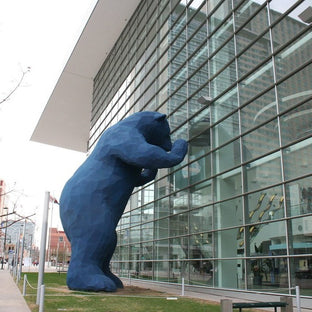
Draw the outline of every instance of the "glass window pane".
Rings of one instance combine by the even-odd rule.
[[[215,287],[236,289],[239,284],[242,288],[242,283],[244,279],[244,272],[242,260],[239,259],[235,260],[237,259],[233,260],[221,260],[215,261],[214,274],[214,282],[215,280],[214,287]]]
[[[279,136],[277,123],[277,119],[276,119],[253,131],[242,137],[243,147],[243,155],[244,161],[249,161],[254,158],[256,158],[273,150],[279,148]]]
[[[235,18],[236,28],[238,28],[244,24],[259,8],[259,4],[263,3],[265,1],[263,0],[262,1],[256,0],[258,1],[252,0],[248,0],[244,1],[234,0],[234,6],[238,5],[239,3],[241,4],[235,11]],[[265,10],[263,10],[261,16],[265,17]]]
[[[231,1],[227,0],[224,0],[223,2],[211,16],[210,15],[209,22],[209,31],[210,33],[214,31],[222,22],[226,16],[230,13],[231,7]],[[210,4],[211,7],[214,4]],[[212,8],[210,7],[208,8],[212,10]],[[213,2],[215,1],[211,1],[209,2]]]
[[[195,156],[198,154],[202,154],[200,152],[201,148],[204,151],[209,151],[210,141],[210,108],[208,107],[209,108],[205,109],[200,113],[194,117],[189,121],[190,126],[189,127],[189,135],[190,139],[194,138],[190,143],[190,145],[194,147],[194,151],[189,154]],[[197,147],[198,151],[195,151]]]
[[[272,62],[270,61],[258,69],[249,76],[242,81],[239,85],[240,89],[240,103],[241,105],[245,103],[250,101],[254,97],[255,97],[268,87],[274,84],[273,71]]]
[[[239,78],[251,71],[259,64],[264,61],[269,57],[271,53],[271,49],[269,37],[269,33],[267,32],[259,39],[246,50],[238,59],[238,70]]]
[[[211,206],[207,206],[205,207],[190,211],[190,232],[193,233],[202,232],[207,231],[212,229],[212,221],[213,207]]]
[[[288,292],[288,276],[288,269],[287,258],[273,258],[260,258],[247,260],[247,271],[248,289],[254,290],[269,291],[274,291],[274,288],[278,289],[278,292],[284,293]]]
[[[170,259],[180,260],[181,259],[187,259],[188,257],[188,252],[189,248],[188,243],[188,237],[177,237],[179,238],[174,238],[169,240],[170,244],[170,249],[169,247],[170,253]]]
[[[188,192],[186,191],[180,191],[170,196],[171,210],[171,214],[175,214],[186,210],[188,209]]]
[[[169,215],[170,212],[169,207],[169,197],[165,197],[165,198],[159,200],[155,202],[155,217],[159,217],[157,218],[163,217]]]
[[[241,117],[242,133],[243,133],[270,119],[277,114],[276,100],[274,88],[273,88],[267,92],[254,100],[246,106],[241,109]]]
[[[140,226],[138,226],[130,228],[129,235],[130,233],[130,242],[133,243],[140,242]]]
[[[212,97],[216,97],[219,95],[228,88],[236,81],[236,71],[235,62],[233,62],[228,66],[211,81],[211,91]]]
[[[155,262],[154,263],[154,278],[156,281],[167,282],[168,282],[169,276],[169,262],[167,261],[159,261]]]
[[[225,116],[230,113],[238,107],[238,102],[237,87],[234,87],[229,91],[211,104],[212,114],[212,123],[214,123],[221,119]]]
[[[267,10],[265,6],[258,14],[254,17],[238,32],[236,37],[237,41],[237,53],[239,53],[245,48],[253,41],[257,40],[257,36],[261,34],[268,26]],[[251,10],[258,9],[258,5],[255,5],[254,1],[250,1],[245,4],[245,1],[240,9],[239,7],[238,12],[242,11],[243,16],[242,23],[247,19],[250,18],[250,15],[247,15]],[[262,38],[264,46],[268,38]],[[240,26],[240,20],[239,18],[235,20]],[[253,2],[253,4],[250,3]],[[254,7],[254,9],[251,8]]]
[[[171,216],[169,219],[170,236],[177,236],[187,234],[189,233],[189,227],[188,212],[186,213],[184,213],[176,215]]]
[[[311,238],[312,230],[312,216],[305,216],[305,217],[289,220],[289,229],[288,233],[289,233],[290,254],[298,255],[299,254],[312,254],[312,242]],[[305,268],[308,269],[308,267]]]
[[[311,100],[282,116],[280,120],[281,128],[282,140],[282,144],[285,145],[292,142],[297,140],[311,135],[312,133],[312,100]]]
[[[216,177],[214,180],[214,189],[213,187],[214,195],[214,200],[217,201],[226,200],[224,199],[230,198],[239,194],[241,194],[242,190],[241,173],[241,168],[236,168],[221,175]]]
[[[150,223],[146,223],[142,224],[142,235],[141,233],[142,237],[141,239],[143,242],[143,240],[145,241],[154,239],[153,238],[153,224],[154,226],[153,222],[148,222]]]
[[[303,3],[298,6],[277,24],[273,27],[272,31],[273,35],[273,41],[275,49],[276,49],[298,35],[298,33],[305,29],[309,24],[303,21],[299,16],[306,10],[309,5],[311,6],[311,1],[303,1]],[[272,22],[280,18],[281,14],[285,13],[294,3],[299,1],[291,0],[286,2],[282,0],[274,0],[269,3]]]
[[[282,112],[298,104],[299,103],[312,98],[312,87],[311,89],[312,81],[311,75],[312,69],[312,63],[287,79],[277,86],[280,112]]]
[[[279,183],[282,179],[281,172],[281,167],[280,154],[281,153],[277,152],[253,162],[246,165],[246,182],[245,180],[246,186],[246,191],[251,191],[266,187],[275,184]]]
[[[218,72],[227,64],[231,61],[233,60],[235,51],[234,48],[234,38],[232,38],[229,42],[216,53],[210,60],[210,67],[209,65],[210,71],[210,75],[212,76],[216,74]]]
[[[285,178],[286,180],[301,176],[307,173],[308,168],[311,168],[312,162],[311,164],[312,146],[312,137],[301,142],[291,146],[287,148],[283,151],[284,161]]]
[[[241,160],[240,159],[240,143],[239,139],[236,140],[220,148],[212,153],[213,155],[213,159],[214,173],[216,174],[230,169],[239,165]]]
[[[190,188],[190,198],[191,204],[190,202],[191,207],[196,208],[194,207],[202,206],[207,204],[212,203],[211,184],[211,180],[209,180],[204,182]]]
[[[277,255],[286,254],[286,229],[284,220],[279,222],[276,222],[260,224],[256,224],[249,226],[246,230],[246,239],[249,251],[251,256],[271,255],[273,254]]]
[[[239,120],[238,113],[235,113],[212,128],[213,144],[212,148],[217,148],[217,147],[222,145],[239,135]]]
[[[214,219],[214,228],[216,229],[220,229],[228,227],[235,226],[239,225],[243,223],[243,218],[242,201],[241,197],[240,197],[226,201],[220,203],[214,204],[214,215],[213,213]]]
[[[168,250],[169,244],[169,240],[167,239],[163,240],[155,241],[154,244],[154,250],[155,260],[168,260],[169,258],[169,248]]]
[[[210,178],[211,174],[211,154],[209,154],[197,160],[196,160],[189,164],[188,169],[189,167],[190,179],[189,177],[190,183],[190,184],[194,184],[197,182]],[[194,156],[191,156],[190,159],[191,160],[195,159]]]
[[[190,236],[190,253],[189,258],[192,259],[197,259],[212,258],[213,256],[213,248],[212,233],[202,233]]]
[[[201,260],[196,260],[190,261],[190,284],[192,285],[207,286],[212,287],[213,285],[213,271],[214,273],[213,265],[213,261],[212,261],[205,259],[203,260],[199,259]]]
[[[154,222],[154,238],[157,239],[167,238],[169,235],[169,233],[168,218],[164,218],[166,219],[161,219]]]
[[[291,285],[296,285],[300,287],[300,295],[305,296],[311,296],[311,292],[312,280],[311,275],[312,257],[310,256],[304,256],[302,257],[296,257],[290,258],[291,278]],[[296,296],[295,292],[294,287],[293,290],[292,294]]]
[[[247,196],[246,207],[248,214],[245,218],[247,224],[271,220],[275,220],[284,217],[284,198],[281,185],[273,188],[264,190],[260,192],[254,193]]]
[[[295,70],[300,66],[306,62],[307,60],[311,60],[312,56],[312,32],[308,32],[300,37],[294,42],[279,53],[276,57],[276,68],[277,80],[283,77],[289,73]],[[311,83],[311,74],[309,78]],[[304,81],[300,82],[304,84]],[[293,86],[292,90],[295,88]]]
[[[288,199],[286,203],[287,205],[287,211],[289,216],[293,216],[311,213],[312,211],[312,177],[308,177],[303,179],[297,180],[286,184],[286,198]]]

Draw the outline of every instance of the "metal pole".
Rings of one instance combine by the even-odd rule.
[[[295,286],[296,294],[296,301],[297,311],[300,312],[301,312],[301,308],[300,295],[300,290],[299,286]]]
[[[50,251],[51,247],[51,233],[52,229],[53,215],[53,210],[54,204],[53,206],[53,202],[52,200],[51,216],[50,224],[49,227],[49,231],[48,246],[48,267],[50,267],[51,249]]]
[[[23,260],[24,246],[25,242],[25,238],[26,224],[26,218],[24,222],[23,236],[22,241],[21,252],[21,256],[20,271],[19,275],[21,279],[22,270],[23,262]]]
[[[23,290],[23,296],[26,296],[26,290],[27,280],[27,276],[25,273],[24,277]]]
[[[45,258],[46,240],[47,232],[48,214],[49,202],[50,198],[50,194],[49,192],[45,192],[44,206],[42,223],[41,240],[40,248],[39,261],[38,283],[37,286],[37,295],[36,304],[38,305],[40,302],[40,297],[41,287],[43,284],[44,271],[45,263]]]
[[[41,285],[40,288],[40,297],[39,308],[39,312],[44,312],[44,301],[45,289],[45,285]]]
[[[20,244],[20,240],[21,230],[19,227],[19,231],[17,239],[16,248],[16,258],[14,264],[15,265],[14,268],[14,275],[13,275],[16,279],[17,283],[18,281],[18,268],[19,260],[20,252],[19,254]]]
[[[7,234],[8,218],[8,207],[6,207],[2,208],[7,210],[6,218],[6,222],[5,231],[4,238],[3,251],[4,249],[3,254],[3,258],[1,266],[2,271],[3,270],[3,266],[5,258],[6,250],[6,240]]]
[[[184,296],[184,277],[182,277],[182,294],[180,295]]]

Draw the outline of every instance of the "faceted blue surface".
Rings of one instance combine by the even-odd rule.
[[[155,178],[158,168],[168,168],[178,164],[184,159],[187,151],[187,142],[181,139],[171,143],[169,126],[165,115],[155,112],[138,112],[119,122],[105,131],[102,135],[93,151],[86,160],[77,170],[65,185],[60,200],[60,214],[63,226],[67,236],[71,243],[72,254],[67,276],[67,284],[70,289],[97,291],[113,291],[124,286],[118,277],[111,273],[109,265],[117,243],[117,236],[115,230],[134,187],[143,185]]]

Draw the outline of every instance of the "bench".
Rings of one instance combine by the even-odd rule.
[[[277,308],[281,307],[281,312],[291,312],[293,311],[292,298],[290,297],[282,296],[278,302],[232,302],[232,300],[226,299],[222,299],[221,302],[221,312],[233,312],[233,309],[239,309],[239,312],[242,312],[242,309],[246,309],[265,308],[274,308],[274,312],[277,312]]]
[[[265,308],[274,307],[274,311],[277,312],[277,308],[280,307],[286,307],[287,303],[285,302],[253,302],[249,303],[243,302],[239,302],[237,303],[233,303],[232,305],[233,309],[239,309],[240,312],[242,312],[242,309],[245,308]]]
[[[67,273],[67,269],[65,268],[63,269],[59,268],[61,269],[57,269],[57,271],[59,274],[60,275],[62,273]]]

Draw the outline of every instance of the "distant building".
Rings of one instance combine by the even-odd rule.
[[[20,253],[23,249],[23,258],[27,257],[31,259],[34,254],[34,248],[33,243],[35,227],[34,223],[27,221],[16,221],[9,218],[7,223],[6,238],[5,259],[13,259],[13,255],[17,250],[18,242],[19,240]],[[25,235],[23,238],[23,233]],[[21,255],[19,252],[19,257]],[[24,231],[25,225],[26,227]],[[23,248],[22,247],[24,243]]]
[[[56,228],[49,228],[48,234],[47,251],[46,259],[52,263],[54,265],[58,263],[66,263],[70,260],[71,250],[71,246],[69,240],[68,240],[64,231],[60,231]]]

